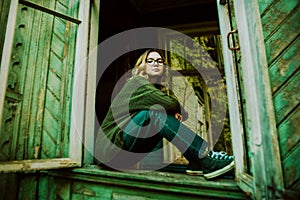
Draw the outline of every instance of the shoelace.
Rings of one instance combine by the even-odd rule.
[[[225,160],[228,159],[233,159],[234,157],[235,156],[231,156],[227,155],[228,154],[224,151],[217,152],[213,151],[208,151],[210,152],[206,155],[208,156],[215,159]]]

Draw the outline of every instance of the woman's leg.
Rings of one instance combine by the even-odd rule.
[[[211,151],[206,155],[207,144],[203,139],[177,120],[174,116],[155,111],[142,111],[133,117],[132,121],[128,124],[124,130],[124,149],[133,152],[143,152],[141,153],[151,152],[161,139],[165,138],[177,147],[183,154],[188,161],[192,171],[196,171],[204,174],[204,177],[209,178],[213,178],[221,175],[233,169],[234,167],[234,160],[233,156],[229,156],[216,152]]]
[[[149,111],[145,110],[140,112],[132,118],[132,121],[128,124],[124,130],[124,150],[141,153],[151,152],[158,143],[164,138],[165,138],[176,146],[190,162],[197,162],[204,156],[201,156],[204,152],[207,146],[207,144],[203,139],[188,128],[180,122],[172,115],[167,115],[162,112],[154,111]]]

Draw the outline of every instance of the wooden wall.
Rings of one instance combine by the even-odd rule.
[[[300,151],[300,78],[300,6],[299,0],[264,0],[259,2],[265,41],[267,58],[274,102],[275,114],[278,130],[282,164],[285,188],[298,191],[300,190],[300,158],[299,160]]]

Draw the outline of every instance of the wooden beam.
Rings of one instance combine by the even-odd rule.
[[[53,169],[70,167],[74,167],[79,166],[77,162],[68,158],[63,158],[59,159],[43,159],[31,160],[11,161],[1,161],[0,164],[0,173],[5,172],[10,172],[29,171],[42,170],[49,169]]]

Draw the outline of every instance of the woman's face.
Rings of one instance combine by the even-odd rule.
[[[149,76],[153,77],[158,76],[162,76],[164,69],[164,62],[162,58],[159,53],[155,52],[151,52],[147,57],[146,62],[145,73]]]

